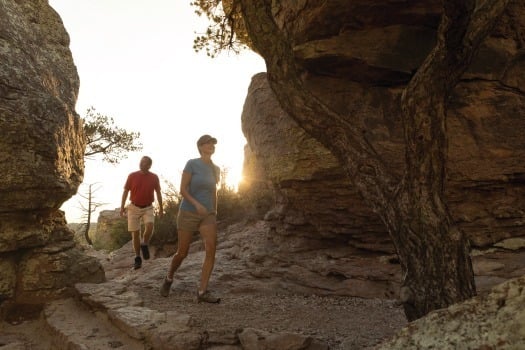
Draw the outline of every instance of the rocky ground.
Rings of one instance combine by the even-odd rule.
[[[166,298],[159,296],[159,287],[169,262],[173,247],[151,252],[156,257],[145,262],[142,268],[135,271],[130,268],[132,257],[130,244],[109,255],[93,251],[89,253],[99,257],[105,268],[108,280],[115,281],[133,291],[142,299],[144,307],[163,312],[172,310],[192,317],[192,327],[209,332],[232,334],[242,329],[252,328],[273,333],[291,332],[313,337],[328,345],[331,350],[366,349],[392,335],[406,324],[402,310],[394,301],[375,298],[367,299],[346,296],[320,295],[301,293],[300,281],[288,282],[271,275],[266,276],[246,270],[247,266],[237,244],[227,243],[233,238],[245,241],[257,234],[261,227],[256,225],[246,230],[235,229],[231,232],[221,233],[216,266],[210,287],[222,297],[221,304],[197,304],[194,299],[202,257],[202,248],[197,240],[192,247],[190,254],[177,274],[170,295]],[[44,350],[51,349],[50,336],[44,318],[28,320],[15,324],[3,323],[0,327],[0,349],[27,349]]]
[[[396,288],[399,266],[389,256],[363,255],[346,247],[335,246],[320,246],[319,242],[294,240],[278,241],[263,222],[247,225],[233,225],[219,233],[216,263],[209,288],[222,297],[221,304],[198,304],[194,301],[203,255],[203,247],[197,235],[191,247],[189,256],[176,274],[170,295],[166,298],[160,296],[159,289],[175,248],[174,244],[152,249],[152,259],[145,261],[141,269],[132,270],[133,255],[130,243],[110,254],[86,248],[86,253],[97,257],[104,267],[108,283],[76,287],[83,302],[107,310],[130,306],[129,313],[117,321],[126,323],[126,334],[134,333],[133,324],[148,324],[151,319],[170,312],[191,320],[187,335],[202,340],[203,335],[215,339],[215,346],[199,345],[191,349],[240,350],[238,334],[242,330],[253,329],[274,334],[294,334],[312,338],[334,350],[368,349],[393,335],[407,324],[402,310],[390,296]],[[97,319],[80,318],[81,313],[90,315],[69,301],[60,302],[36,319],[23,320],[11,315],[11,323],[0,323],[0,350],[40,350],[57,349],[53,342],[59,336],[67,344],[69,336],[76,336],[76,344],[91,341],[89,346],[81,345],[81,349],[107,349],[112,348],[143,349],[145,345],[137,337],[122,336],[122,329],[113,329],[111,323],[101,327]],[[484,252],[473,251],[474,268],[479,292],[483,293],[502,281],[525,274],[525,239],[509,239]],[[164,329],[157,338],[158,349],[172,349],[171,342],[179,337],[173,320],[149,329]],[[74,334],[82,326],[87,332]],[[67,345],[62,348],[72,349],[77,347]],[[365,299],[354,295],[368,295]]]
[[[198,304],[194,301],[203,255],[203,247],[197,235],[191,247],[189,256],[176,274],[170,295],[166,298],[160,296],[159,289],[176,246],[168,244],[160,248],[152,248],[152,259],[145,261],[140,270],[131,269],[133,255],[130,243],[110,254],[86,248],[86,253],[97,257],[104,267],[108,282],[101,287],[96,285],[77,287],[83,301],[106,308],[128,306],[144,307],[139,315],[130,313],[142,322],[149,322],[151,311],[158,314],[171,312],[191,319],[190,333],[198,337],[207,334],[218,339],[217,344],[235,344],[215,346],[214,350],[239,350],[237,335],[241,330],[254,329],[275,334],[297,334],[313,338],[335,350],[367,349],[390,337],[407,324],[402,310],[391,296],[396,287],[399,266],[389,256],[363,255],[346,247],[334,246],[320,246],[319,242],[294,240],[278,241],[263,222],[247,225],[233,225],[219,232],[216,264],[209,287],[223,298],[220,304]],[[25,321],[11,314],[11,323],[0,323],[0,350],[24,349],[43,350],[56,349],[53,343],[58,334],[63,337],[81,324],[94,332],[77,335],[77,344],[88,340],[92,343],[84,349],[144,348],[140,341],[124,337],[122,341],[107,328],[102,338],[97,320],[86,320],[83,324],[79,314],[83,312],[69,302],[64,302],[49,308],[55,323],[52,327],[48,316]],[[502,281],[525,274],[525,239],[510,239],[484,252],[473,252],[474,268],[479,292],[483,293]],[[123,316],[124,322],[128,322],[127,334],[133,333],[133,323]],[[171,321],[166,324],[169,333],[176,334]],[[170,349],[170,341],[161,341],[161,348]],[[65,323],[66,330],[56,330]],[[366,299],[354,295],[367,295]],[[198,348],[212,349],[206,345]]]
[[[289,332],[311,336],[329,345],[330,349],[348,350],[353,349],[366,349],[392,335],[406,323],[402,311],[391,301],[365,299],[345,297],[326,297],[310,296],[246,293],[222,295],[222,303],[215,305],[194,303],[194,293],[182,287],[175,287],[168,298],[159,297],[157,285],[139,291],[145,306],[161,311],[174,310],[191,315],[195,327],[207,330],[218,330],[228,332],[245,328],[254,328],[274,333]],[[48,350],[52,349],[50,335],[43,319],[25,321],[15,326],[4,322],[0,327],[0,349],[10,350],[19,349]],[[18,347],[10,347],[10,344],[19,344]]]
[[[192,316],[196,324],[203,329],[222,329],[228,331],[246,328],[255,328],[273,333],[292,332],[310,336],[330,345],[330,349],[365,349],[392,335],[406,323],[402,311],[390,301],[372,300],[344,297],[328,297],[270,294],[265,295],[254,293],[224,295],[220,304],[216,305],[194,304],[194,294],[180,288],[176,288],[167,299],[159,298],[156,288],[143,293],[149,301],[149,307],[159,310],[171,309],[181,311]]]

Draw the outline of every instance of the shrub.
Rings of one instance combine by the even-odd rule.
[[[120,248],[121,247],[131,240],[131,235],[127,229],[127,220],[123,218],[114,221],[108,229],[108,233],[106,233],[110,236],[106,239],[97,236],[93,243],[93,247],[97,250],[105,250],[110,252]]]
[[[237,222],[241,221],[245,218],[246,214],[245,207],[242,202],[240,195],[236,192],[234,188],[229,186],[224,185],[219,188],[218,193],[217,203],[218,208],[217,219],[220,227],[222,228]]]
[[[166,189],[163,193],[163,216],[162,218],[156,215],[155,220],[154,233],[151,240],[151,244],[159,246],[165,243],[177,242],[177,233],[176,220],[180,204],[182,198],[180,194],[172,183],[166,182]]]

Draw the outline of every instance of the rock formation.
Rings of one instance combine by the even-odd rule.
[[[432,312],[423,318],[411,323],[391,339],[375,348],[378,349],[390,350],[433,349],[521,349],[525,347],[525,309],[523,305],[525,301],[525,276],[520,278],[511,280],[496,287],[488,294],[481,297],[475,297],[463,303],[453,305],[448,308]]]
[[[3,0],[0,4],[0,128],[4,131],[0,143],[0,155],[6,171],[0,183],[0,310],[12,318],[22,311],[39,311],[42,303],[61,298],[48,304],[43,313],[57,348],[87,347],[170,348],[200,349],[205,346],[228,349],[323,349],[328,347],[305,335],[248,328],[228,327],[221,312],[197,312],[201,315],[215,316],[210,329],[191,323],[191,317],[179,310],[186,305],[191,311],[197,307],[190,303],[204,250],[196,243],[177,283],[176,296],[160,305],[155,284],[164,277],[168,259],[145,265],[141,274],[128,270],[130,246],[124,248],[118,281],[92,285],[105,279],[100,262],[78,249],[58,207],[76,191],[83,175],[83,148],[82,126],[74,108],[79,81],[68,47],[68,38],[57,15],[44,0],[26,1]],[[269,182],[277,203],[256,232],[236,226],[220,236],[215,281],[232,302],[254,292],[271,294],[271,309],[277,309],[275,290],[292,294],[357,295],[371,297],[393,297],[399,277],[392,246],[381,224],[354,191],[330,154],[302,131],[280,110],[262,74],[253,79],[243,115],[243,127],[248,139],[246,175],[264,193]],[[525,155],[523,77],[524,63],[520,40],[524,33],[525,5],[516,1],[499,25],[495,35],[487,40],[471,70],[455,92],[448,121],[450,133],[448,197],[453,215],[478,249],[491,248],[490,253],[473,252],[476,277],[484,276],[487,285],[524,274],[524,240],[516,236],[523,235],[525,167],[522,160]],[[308,73],[306,80],[311,89],[354,119],[393,167],[403,169],[400,125],[388,112],[395,108],[399,91],[429,48],[439,17],[437,0],[421,6],[398,2],[310,2],[286,2],[287,8],[276,8],[276,19],[296,37],[297,56]],[[490,293],[436,312],[414,323],[381,347],[390,349],[458,344],[469,347],[523,347],[523,277],[498,286]],[[502,251],[517,250],[521,265],[503,255]],[[352,338],[340,348],[350,349]],[[137,291],[147,296],[147,306]],[[165,310],[176,302],[177,310]],[[230,303],[222,311],[234,310]],[[77,299],[62,299],[73,294]],[[102,263],[114,263],[109,257]]]
[[[169,296],[165,299],[158,295],[158,286],[164,277],[171,257],[149,259],[138,272],[129,268],[131,242],[108,255],[92,250],[87,252],[99,257],[109,279],[104,283],[76,283],[76,297],[53,301],[47,304],[38,321],[24,322],[24,326],[33,323],[33,327],[22,333],[20,329],[23,325],[4,327],[0,322],[0,344],[8,344],[13,348],[40,350],[81,348],[92,349],[120,348],[124,349],[208,349],[235,350],[330,349],[334,350],[371,349],[378,344],[378,349],[521,349],[525,347],[524,318],[525,277],[513,279],[476,298],[430,313],[427,317],[407,324],[401,307],[394,302],[378,298],[366,299],[362,298],[322,296],[337,285],[322,277],[313,278],[312,268],[345,268],[356,277],[361,272],[349,263],[339,266],[333,264],[337,252],[324,250],[316,257],[313,253],[300,260],[301,252],[286,255],[271,245],[271,237],[265,237],[267,223],[261,221],[254,225],[233,225],[219,232],[217,259],[210,286],[224,298],[220,304],[211,305],[194,302],[204,251],[200,239],[191,244],[190,253],[178,272]],[[484,260],[484,266],[499,264],[493,259]],[[377,266],[363,266],[361,270],[376,270]],[[349,279],[347,285],[359,285],[359,281]],[[298,271],[304,273],[297,278],[289,278]],[[509,250],[517,244],[507,241]]]
[[[0,141],[0,159],[3,165],[4,173],[0,180],[0,279],[0,306],[3,312],[15,305],[39,305],[48,300],[69,294],[74,283],[80,281],[103,281],[104,273],[100,265],[95,259],[85,256],[75,245],[72,232],[67,228],[64,215],[57,208],[75,193],[83,177],[83,155],[85,146],[81,121],[75,111],[79,80],[69,47],[69,38],[58,15],[45,0],[25,1],[4,0],[0,2],[0,127],[2,134]]]
[[[116,208],[113,210],[104,210],[99,213],[96,230],[93,239],[93,243],[96,248],[111,251],[120,247],[124,243],[132,237],[127,230],[127,223],[126,218],[122,218],[120,215],[120,208]]]
[[[304,82],[312,92],[355,124],[360,125],[370,141],[394,171],[402,172],[404,165],[404,150],[401,121],[395,119],[400,93],[433,45],[440,16],[440,1],[432,1],[422,6],[418,3],[382,1],[376,2],[353,1],[349,3],[307,1],[282,4],[275,8],[275,19],[294,39],[297,61],[304,70]],[[453,93],[448,112],[449,147],[446,192],[452,215],[471,240],[474,247],[485,249],[504,239],[525,235],[525,118],[525,64],[522,39],[525,34],[525,4],[514,1],[499,22],[492,35],[486,39],[469,69]],[[245,163],[244,178],[249,183],[271,182],[275,197],[275,206],[267,216],[278,235],[337,240],[351,247],[373,252],[394,253],[387,233],[379,218],[367,207],[329,152],[304,132],[280,107],[266,81],[265,73],[253,77],[242,115],[242,127],[248,143]]]

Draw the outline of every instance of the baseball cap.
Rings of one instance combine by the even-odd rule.
[[[209,135],[205,134],[199,138],[197,142],[197,146],[200,146],[207,143],[211,141],[215,144],[217,143],[217,139]]]

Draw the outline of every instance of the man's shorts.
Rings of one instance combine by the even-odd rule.
[[[216,222],[216,213],[212,212],[205,215],[204,216],[194,212],[179,210],[177,217],[177,228],[181,230],[192,232],[199,231],[200,225],[215,224]]]
[[[128,231],[132,232],[136,231],[140,231],[141,225],[141,219],[144,224],[150,223],[154,223],[154,210],[152,205],[145,208],[140,208],[130,203],[127,208]]]

